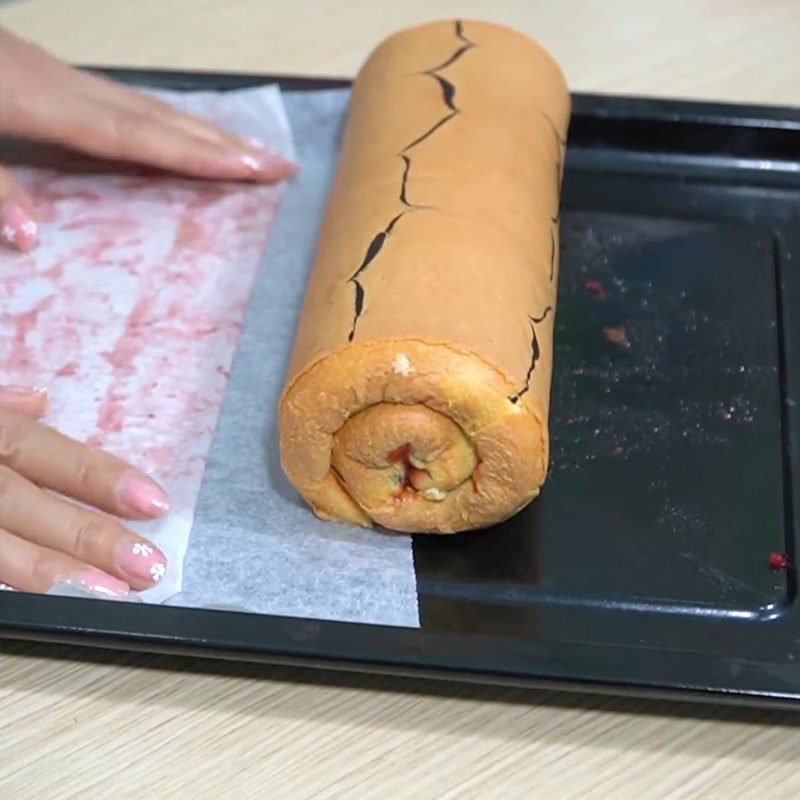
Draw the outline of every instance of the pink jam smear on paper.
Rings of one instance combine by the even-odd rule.
[[[130,175],[64,175],[44,169],[16,169],[16,176],[32,190],[42,217],[39,246],[27,255],[0,251],[0,384],[49,388],[52,404],[47,422],[68,435],[107,450],[150,473],[170,490],[173,502],[193,510],[253,281],[263,255],[283,189]]]

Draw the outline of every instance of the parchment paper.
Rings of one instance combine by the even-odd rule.
[[[303,172],[284,197],[263,267],[255,284],[222,410],[218,430],[210,452],[186,560],[183,593],[169,604],[231,608],[281,615],[419,627],[416,585],[410,537],[318,521],[300,500],[280,471],[275,414],[315,245],[315,241],[337,157],[337,143],[346,108],[348,91],[283,94]]]
[[[192,181],[100,164],[65,154],[33,153],[35,166],[15,164],[12,171],[33,193],[41,218],[39,245],[27,255],[0,248],[0,384],[43,387],[51,392],[51,408],[45,421],[69,436],[110,451],[153,475],[170,493],[172,513],[161,522],[131,524],[165,551],[170,563],[162,582],[140,597],[147,602],[160,602],[180,589],[184,556],[206,460],[250,291],[284,188]],[[254,136],[292,156],[291,135],[277,87],[222,94],[152,92],[159,97],[246,136]]]
[[[264,613],[409,626],[419,626],[413,556],[409,537],[366,531],[316,520],[286,481],[278,463],[275,414],[323,209],[337,158],[337,141],[347,105],[348,92],[284,95],[304,173],[287,191],[245,316],[249,295],[283,189],[234,186],[93,171],[96,167],[14,168],[17,175],[33,189],[44,218],[40,244],[29,256],[0,251],[0,383],[47,387],[54,398],[47,422],[74,437],[108,449],[149,472],[170,491],[173,513],[163,521],[133,526],[163,549],[171,562],[162,584],[139,596],[143,602],[231,608]],[[270,87],[233,93],[154,93],[193,113],[200,113],[244,135],[255,136],[292,155],[289,126],[278,90]],[[230,381],[228,375],[237,340],[239,347]]]

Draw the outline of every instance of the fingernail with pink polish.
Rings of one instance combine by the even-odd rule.
[[[136,514],[144,515],[149,518],[155,518],[163,516],[169,512],[169,501],[167,493],[153,481],[141,474],[131,472],[123,481],[120,491],[120,500],[128,508]]]
[[[124,582],[100,570],[93,568],[89,568],[78,573],[66,582],[94,595],[111,598],[127,597],[130,593],[130,587]]]
[[[239,157],[241,162],[250,172],[259,173],[276,170],[285,172],[290,177],[296,176],[300,171],[300,166],[296,163],[284,158],[280,155],[265,149],[264,152],[256,154],[245,154]]]
[[[121,543],[117,553],[117,562],[121,570],[137,580],[152,583],[157,583],[161,581],[166,572],[167,559],[163,553],[151,543],[144,541],[129,542]]]
[[[0,399],[9,399],[15,402],[47,402],[48,398],[47,390],[33,387],[13,386],[6,386],[0,385]]]
[[[42,396],[47,394],[47,390],[33,387],[13,386],[0,386],[0,392],[4,392],[27,396]]]
[[[22,252],[27,252],[35,245],[38,237],[38,226],[36,222],[26,210],[17,203],[7,202],[0,210],[0,237],[8,244]]]
[[[9,410],[17,410],[22,413],[31,412],[45,413],[48,405],[48,398],[46,390],[26,387],[10,386],[0,386],[0,405]]]

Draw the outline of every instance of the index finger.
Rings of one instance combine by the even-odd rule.
[[[29,133],[97,157],[146,165],[198,178],[266,182],[276,182],[296,175],[300,167],[273,152],[234,148],[222,141],[216,142],[197,137],[154,116],[107,104],[95,99],[80,97],[64,107],[54,107],[47,112],[52,118],[38,120],[38,129]]]
[[[157,483],[125,462],[105,452],[91,449],[20,413],[0,409],[0,465],[9,467],[32,482],[114,515],[130,519],[145,520],[163,516],[169,509],[167,494]]]

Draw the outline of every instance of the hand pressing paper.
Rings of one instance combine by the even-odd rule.
[[[430,24],[398,33],[374,50],[356,81],[337,174],[320,237],[280,410],[281,456],[288,477],[321,517],[411,532],[443,533],[490,526],[514,514],[537,495],[546,475],[553,327],[557,279],[559,199],[571,99],[559,67],[538,45],[518,32],[491,24],[455,21]]]
[[[162,176],[19,167],[12,171],[34,194],[42,219],[39,247],[26,256],[3,250],[0,258],[0,383],[47,387],[53,400],[46,422],[67,435],[109,451],[153,475],[170,493],[172,514],[162,521],[129,526],[154,542],[169,557],[169,567],[158,586],[142,594],[145,601],[160,602],[181,590],[182,566],[204,468],[249,295],[284,187],[209,183]],[[293,156],[289,128],[277,87],[226,93],[152,93],[190,113],[205,117],[241,135],[256,137],[289,157]]]

